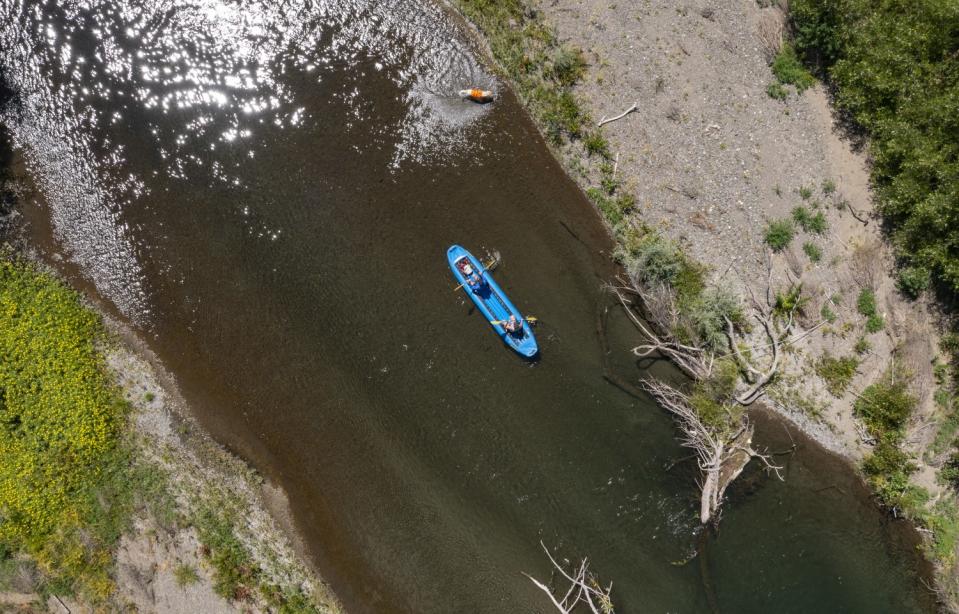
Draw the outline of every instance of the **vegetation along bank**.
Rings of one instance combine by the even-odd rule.
[[[882,3],[812,0],[741,2],[631,3],[452,0],[455,7],[481,32],[501,76],[509,80],[563,163],[606,220],[618,245],[616,255],[631,278],[617,285],[624,303],[640,298],[648,342],[636,352],[666,354],[696,382],[680,391],[651,380],[644,385],[675,415],[685,438],[693,442],[706,468],[701,513],[704,523],[713,517],[725,487],[751,458],[770,462],[751,448],[747,407],[760,398],[830,448],[855,462],[890,513],[911,518],[926,537],[927,554],[939,570],[938,589],[944,605],[959,610],[956,485],[959,463],[954,382],[958,337],[949,332],[956,282],[956,165],[955,81],[957,2]]]

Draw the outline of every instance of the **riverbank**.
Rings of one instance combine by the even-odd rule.
[[[770,405],[825,446],[866,469],[868,480],[894,514],[911,516],[927,536],[927,553],[939,566],[940,591],[946,603],[955,604],[956,495],[936,477],[950,451],[939,434],[949,414],[939,402],[948,385],[933,364],[949,362],[939,348],[938,312],[933,304],[905,300],[892,277],[892,255],[875,220],[866,155],[836,124],[825,89],[789,73],[788,58],[778,60],[785,16],[777,7],[746,3],[677,5],[663,1],[636,5],[564,1],[512,5],[496,14],[466,0],[454,3],[483,32],[502,74],[512,81],[568,171],[598,207],[621,246],[637,235],[667,237],[695,262],[706,266],[708,282],[749,308],[760,296],[789,315],[788,334],[775,362],[761,326],[737,322],[738,348],[752,364],[775,364],[775,377],[765,391]],[[887,424],[877,425],[875,408],[888,400],[887,391],[900,396],[902,411]],[[556,113],[541,101],[566,100],[567,138],[556,139]],[[575,79],[555,79],[556,65],[574,66]],[[896,446],[876,446],[890,432],[896,432]],[[559,92],[550,98],[539,91],[550,87]]]
[[[143,612],[341,612],[336,597],[308,565],[289,514],[285,494],[209,437],[197,423],[177,389],[176,382],[134,332],[76,293],[41,265],[28,260],[16,228],[16,202],[5,203],[4,251],[0,265],[4,369],[2,415],[5,430],[2,505],[9,518],[0,537],[0,609],[19,611],[81,612],[134,609]],[[11,200],[29,191],[28,181],[11,173],[13,154],[7,151],[2,190]],[[38,481],[22,478],[25,466]]]

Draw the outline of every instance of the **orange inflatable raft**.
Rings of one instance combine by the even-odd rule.
[[[472,88],[470,89],[460,90],[459,95],[464,98],[480,103],[485,103],[491,101],[493,98],[493,91],[484,90],[477,88]]]

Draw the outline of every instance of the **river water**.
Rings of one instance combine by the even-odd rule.
[[[549,566],[539,542],[568,560],[587,556],[600,580],[613,583],[618,612],[929,611],[932,605],[917,572],[921,565],[909,533],[877,511],[850,470],[794,433],[800,449],[786,458],[785,484],[752,467],[732,490],[719,533],[699,540],[694,466],[677,445],[669,418],[646,397],[631,395],[604,380],[604,366],[633,383],[645,373],[627,352],[636,335],[601,287],[614,274],[608,237],[591,207],[559,168],[510,91],[483,70],[454,22],[430,2],[164,0],[113,3],[0,1],[0,65],[21,101],[4,116],[44,197],[24,210],[30,233],[46,258],[137,328],[172,371],[204,426],[288,492],[294,516],[314,562],[352,612],[548,612],[548,603],[522,572],[549,579]],[[519,307],[540,317],[541,360],[529,365],[507,351],[453,284],[444,252],[455,241],[480,254],[496,249],[503,257],[496,278]],[[469,84],[497,90],[496,104],[481,107],[456,99],[455,91]],[[762,420],[759,436],[774,449],[791,445],[784,424]]]

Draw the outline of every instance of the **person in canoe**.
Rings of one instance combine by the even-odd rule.
[[[515,315],[510,315],[509,319],[505,322],[504,327],[506,331],[510,334],[517,334],[521,332],[523,327],[523,320],[517,319]]]
[[[467,284],[471,289],[475,291],[479,290],[483,283],[483,279],[477,274],[469,262],[465,259],[462,259],[460,269],[464,276]]]

